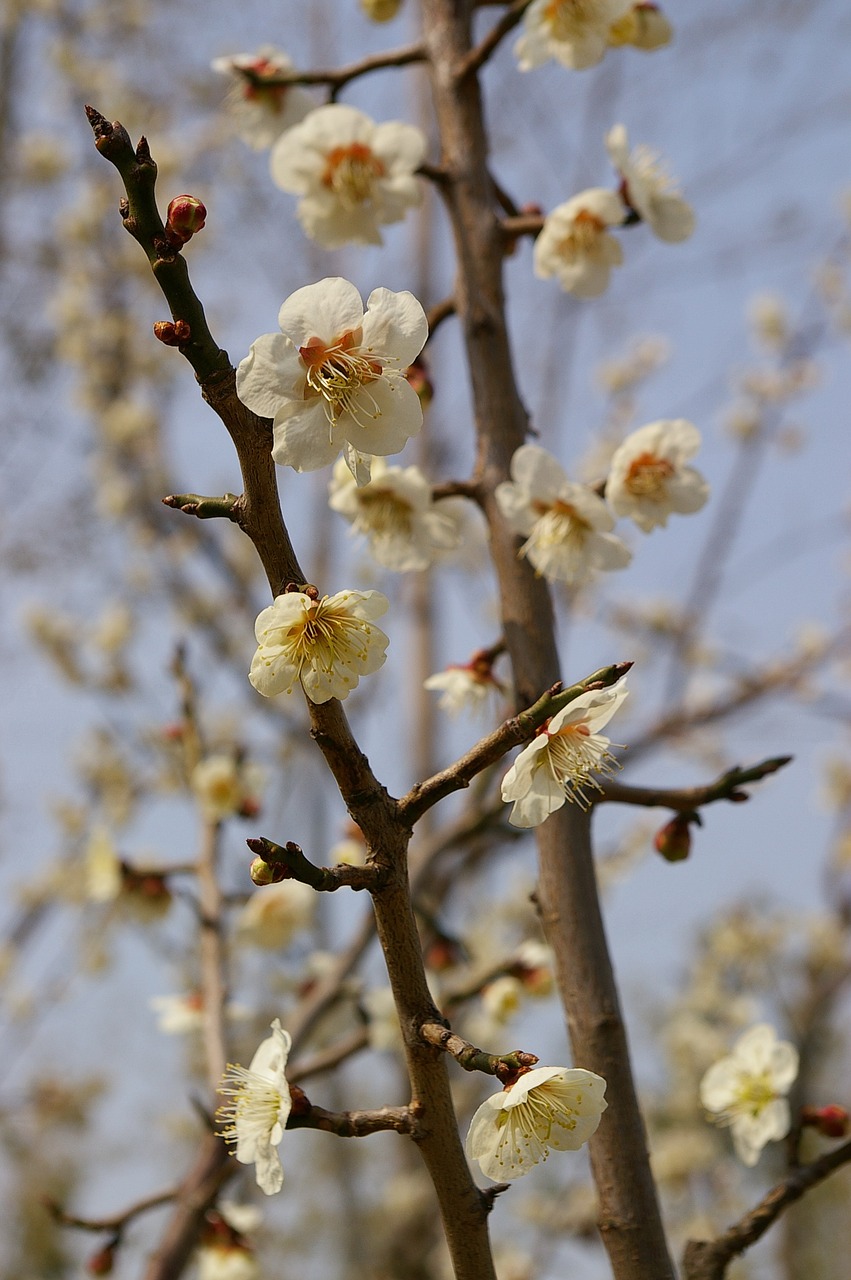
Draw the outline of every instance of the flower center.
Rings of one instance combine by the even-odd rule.
[[[667,496],[667,483],[675,472],[675,467],[668,459],[658,457],[648,451],[633,459],[624,482],[626,488],[633,496],[656,502],[663,502]]]
[[[742,1079],[737,1087],[735,1109],[739,1112],[743,1111],[755,1117],[770,1103],[778,1096],[773,1088],[767,1073],[757,1076],[749,1076]]]
[[[594,3],[587,0],[551,0],[544,10],[543,19],[552,39],[564,41],[573,41],[585,34],[585,30],[594,17]]]
[[[539,516],[527,541],[521,549],[520,554],[525,556],[532,548],[540,550],[560,546],[580,552],[591,529],[590,524],[580,516],[572,505],[557,498],[553,503],[549,504],[534,499],[531,504],[532,510]]]
[[[311,602],[306,618],[288,629],[286,636],[290,643],[291,660],[300,672],[306,664],[329,673],[339,664],[350,666],[353,662],[364,661],[368,655],[368,626],[361,620],[350,616],[341,610],[328,609],[325,598],[318,602]]]
[[[602,790],[600,783],[591,775],[593,771],[609,776],[620,766],[606,748],[607,740],[595,737],[585,723],[565,724],[553,733],[546,729],[548,741],[547,752],[548,764],[554,777],[563,788],[569,799],[585,810],[591,806],[584,789],[590,787],[598,791]]]
[[[269,1135],[279,1121],[281,1109],[287,1101],[276,1086],[269,1080],[237,1064],[229,1064],[219,1089],[219,1093],[233,1100],[218,1107],[216,1116],[221,1126],[221,1134],[228,1143],[235,1144],[241,1134],[250,1133]]]
[[[327,154],[325,166],[321,180],[323,185],[331,190],[348,210],[368,202],[371,198],[374,181],[387,173],[383,162],[363,143],[354,142],[348,145],[335,147]]]
[[[348,411],[360,425],[365,425],[358,419],[358,413],[364,416],[364,406],[355,404],[356,397],[364,386],[382,376],[384,369],[380,361],[365,354],[359,346],[363,333],[360,329],[342,333],[331,346],[314,337],[298,350],[307,368],[306,379],[308,391],[322,396],[326,402],[326,415],[332,427],[342,413]],[[365,416],[375,418],[381,413],[373,399],[374,413]]]
[[[560,247],[562,254],[569,259],[584,257],[592,257],[599,253],[602,240],[605,233],[606,225],[601,219],[587,209],[581,209],[574,218],[570,231],[562,241]]]
[[[283,84],[265,84],[247,79],[243,87],[243,97],[249,101],[256,101],[272,112],[281,113],[284,102],[290,86]],[[259,58],[245,69],[260,80],[274,79],[282,74],[279,66],[265,58]]]
[[[391,490],[370,488],[370,491],[359,491],[357,496],[361,512],[354,523],[359,531],[384,537],[409,540],[412,533],[412,507]]]

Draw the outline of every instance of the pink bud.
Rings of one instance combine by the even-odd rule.
[[[206,209],[204,204],[194,196],[182,194],[171,201],[168,207],[165,231],[167,238],[176,244],[183,244],[204,227],[206,219]]]
[[[113,1270],[115,1255],[115,1245],[111,1243],[101,1248],[88,1259],[85,1270],[91,1275],[109,1275]]]
[[[689,818],[679,813],[658,831],[654,839],[654,847],[668,862],[677,862],[686,860],[689,856],[691,849],[691,840]]]
[[[802,1124],[814,1127],[821,1134],[830,1138],[842,1138],[847,1135],[849,1126],[849,1114],[846,1109],[836,1104],[832,1104],[819,1108],[807,1106],[802,1108],[801,1115]]]

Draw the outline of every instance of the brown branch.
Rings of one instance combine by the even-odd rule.
[[[505,217],[501,220],[500,227],[505,236],[514,239],[523,236],[537,237],[544,225],[544,217],[539,214],[520,214],[516,216]]]
[[[457,75],[459,80],[478,72],[494,53],[502,41],[521,21],[532,0],[514,0],[507,11],[478,46],[471,49],[458,65]]]
[[[234,67],[251,85],[261,88],[286,87],[292,85],[327,85],[337,92],[348,83],[374,71],[389,68],[398,68],[424,61],[427,55],[422,44],[417,43],[394,50],[370,55],[356,62],[337,69],[300,71],[296,70],[274,77],[259,74],[248,67]]]
[[[308,885],[318,892],[333,892],[343,886],[358,890],[378,891],[387,879],[386,871],[374,865],[356,866],[341,864],[330,868],[318,867],[307,859],[298,845],[293,842],[281,846],[263,837],[247,839],[246,844],[256,856],[273,873],[262,883],[276,883],[286,879],[292,879]]]
[[[522,1069],[534,1066],[539,1060],[536,1055],[520,1050],[516,1050],[504,1055],[489,1054],[463,1039],[442,1023],[425,1023],[420,1028],[420,1034],[425,1041],[447,1052],[468,1072],[476,1071],[495,1076],[503,1082]]]
[[[351,1032],[348,1036],[309,1056],[297,1059],[293,1065],[287,1067],[287,1079],[292,1085],[336,1067],[368,1046],[369,1042],[369,1033],[365,1026]]]
[[[475,776],[501,759],[509,750],[534,736],[536,729],[581,694],[592,689],[605,688],[615,684],[629,669],[632,663],[618,663],[599,670],[567,689],[563,689],[560,682],[547,691],[531,707],[506,721],[453,764],[421,783],[416,784],[398,803],[400,818],[412,825],[432,806],[453,792],[467,787]]]
[[[797,1166],[759,1202],[756,1207],[714,1241],[689,1241],[685,1250],[683,1262],[685,1280],[723,1280],[728,1264],[757,1241],[789,1206],[803,1196],[805,1192],[851,1161],[851,1141],[808,1164]]]
[[[713,783],[697,787],[673,789],[640,787],[626,785],[610,779],[601,782],[601,792],[590,798],[593,805],[607,802],[628,804],[644,807],[663,807],[682,812],[692,812],[706,805],[722,800],[740,803],[750,797],[740,789],[743,785],[760,780],[778,771],[792,761],[791,755],[771,758],[749,768],[735,767],[725,772]]]
[[[473,481],[446,481],[434,486],[432,490],[432,497],[435,502],[445,498],[459,496],[481,504],[481,494],[479,486]]]
[[[429,334],[429,339],[433,338],[435,332],[442,322],[455,314],[456,308],[454,296],[449,296],[431,308],[427,314],[427,319]]]
[[[51,1216],[60,1224],[82,1230],[94,1232],[110,1232],[120,1235],[132,1220],[144,1213],[162,1206],[174,1200],[178,1194],[178,1189],[171,1189],[139,1200],[122,1212],[106,1218],[93,1219],[71,1214],[66,1211],[54,1200],[48,1197],[43,1198],[42,1203]]]
[[[419,1130],[423,1109],[414,1105],[407,1107],[386,1107],[378,1109],[331,1112],[314,1105],[305,1114],[291,1115],[287,1124],[288,1129],[308,1128],[333,1133],[341,1137],[364,1137],[375,1133],[389,1131],[416,1136]]]

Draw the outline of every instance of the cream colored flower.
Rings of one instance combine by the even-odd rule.
[[[785,1096],[798,1074],[798,1052],[791,1043],[778,1040],[774,1028],[767,1024],[758,1024],[738,1039],[732,1053],[709,1068],[700,1083],[700,1099],[713,1123],[730,1127],[737,1156],[748,1166],[755,1166],[765,1143],[782,1139],[788,1133],[791,1121],[789,1104]]]
[[[310,886],[288,878],[280,883],[269,885],[255,891],[240,912],[236,922],[237,934],[240,941],[265,949],[280,951],[286,948],[297,934],[311,927],[316,907],[316,893]]]
[[[534,246],[534,271],[539,278],[556,277],[564,290],[586,300],[601,295],[608,286],[612,267],[623,264],[623,252],[620,243],[608,233],[608,227],[622,225],[627,215],[627,209],[617,193],[601,188],[590,188],[555,208],[546,218]]]
[[[661,240],[671,243],[680,242],[690,237],[695,227],[695,216],[692,207],[680,194],[675,180],[670,177],[657,155],[641,144],[630,152],[627,131],[621,123],[611,129],[606,138],[606,146],[612,163],[621,177],[623,199]]]
[[[368,18],[376,22],[384,22],[389,21],[396,17],[401,7],[402,0],[360,0],[362,10]]]
[[[685,463],[699,450],[701,439],[699,430],[686,419],[656,421],[631,433],[613,455],[606,485],[606,501],[616,515],[630,518],[646,532],[665,526],[670,513],[691,514],[701,509],[709,497],[709,487],[702,474]]]
[[[607,36],[609,46],[629,45],[642,50],[651,51],[669,44],[673,35],[671,24],[657,4],[639,0],[612,24]]]
[[[551,580],[559,580],[575,585],[585,582],[595,570],[612,570],[625,567],[631,561],[631,553],[626,545],[612,533],[614,520],[606,505],[592,490],[569,480],[557,460],[539,445],[522,445],[513,455],[511,466],[512,481],[498,484],[495,494],[498,506],[513,529],[528,538],[518,553],[530,561],[536,571]]]
[[[255,630],[258,647],[249,670],[249,680],[262,695],[268,697],[291,693],[296,682],[300,682],[305,693],[314,703],[324,703],[333,698],[345,699],[363,675],[374,673],[384,664],[388,638],[373,622],[389,608],[387,598],[376,591],[364,592],[345,590],[317,600],[296,591],[281,595],[257,617]]]
[[[584,69],[600,62],[608,46],[608,37],[611,26],[629,7],[630,0],[534,0],[524,15],[524,31],[515,48],[521,70],[530,70],[553,58],[571,69]]]
[[[220,753],[206,757],[196,765],[192,772],[190,783],[204,817],[208,822],[219,822],[244,812],[252,816],[257,808],[258,793],[262,784],[262,772],[256,767],[239,760],[232,754]]]
[[[149,1007],[156,1013],[158,1030],[164,1034],[179,1035],[201,1030],[204,1024],[204,1009],[203,998],[199,992],[186,993],[151,997],[148,1001]],[[227,1018],[232,1021],[238,1021],[249,1016],[248,1010],[243,1006],[229,1002],[224,1011]]]
[[[314,109],[305,120],[280,138],[270,154],[272,180],[283,190],[301,196],[296,213],[307,236],[329,250],[349,243],[382,244],[381,225],[402,221],[408,209],[422,202],[422,185],[414,175],[426,155],[426,137],[419,128],[396,121],[379,124],[354,107],[336,103]]]
[[[254,150],[269,148],[283,132],[298,124],[314,107],[313,99],[302,89],[294,85],[270,84],[263,82],[279,80],[293,70],[293,64],[286,54],[271,46],[265,46],[253,54],[246,53],[216,58],[211,64],[213,70],[228,77],[232,85],[227,101],[227,108],[239,136]]]
[[[85,850],[85,874],[86,896],[93,902],[105,902],[115,900],[122,891],[123,883],[122,862],[107,829],[97,826],[92,832]]]
[[[271,1024],[272,1034],[259,1045],[248,1070],[237,1064],[229,1064],[220,1084],[219,1093],[233,1100],[222,1105],[217,1112],[222,1134],[226,1141],[234,1146],[236,1159],[243,1164],[255,1163],[256,1183],[268,1196],[280,1190],[283,1182],[283,1169],[276,1148],[280,1144],[292,1106],[290,1091],[285,1075],[285,1069],[291,1046],[291,1038],[276,1018]]]
[[[537,1067],[520,1075],[515,1083],[501,1092],[488,1097],[473,1117],[467,1137],[466,1148],[468,1158],[477,1162],[485,1176],[495,1181],[510,1181],[525,1175],[535,1165],[547,1159],[551,1150],[577,1150],[595,1133],[607,1104],[604,1097],[606,1081],[588,1070],[557,1067]]]
[[[601,789],[592,773],[611,773],[616,763],[608,751],[610,740],[599,733],[628,696],[625,676],[612,687],[581,694],[542,726],[533,740],[519,755],[502,781],[501,795],[504,802],[514,802],[509,821],[517,827],[536,827],[568,800],[588,808],[587,788]]]
[[[302,473],[331,464],[342,450],[359,484],[369,479],[371,456],[397,453],[422,426],[423,414],[419,398],[403,374],[422,348],[429,332],[426,318],[420,303],[410,293],[376,289],[369,296],[366,314],[356,286],[341,278],[329,278],[296,291],[283,304],[278,315],[282,333],[262,335],[251,346],[249,355],[238,365],[236,381],[238,398],[257,414],[274,419],[273,458]]]
[[[341,457],[335,464],[329,489],[329,506],[349,520],[354,532],[363,534],[368,538],[370,552],[379,564],[398,572],[423,570],[461,543],[461,528],[450,500],[434,503],[431,486],[420,469],[414,465],[404,468],[388,465],[382,457],[372,459],[370,481],[360,487],[345,460]]]

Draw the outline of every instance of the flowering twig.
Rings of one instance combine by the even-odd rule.
[[[277,77],[257,73],[250,67],[234,67],[248,82],[257,87],[264,89],[294,85],[327,85],[336,93],[348,83],[374,71],[389,68],[405,66],[426,60],[426,53],[422,44],[417,43],[397,49],[371,55],[341,68],[324,70],[288,71]]]
[[[179,510],[186,514],[194,515],[200,519],[223,517],[239,524],[241,518],[241,497],[227,492],[222,497],[194,494],[168,495],[162,499],[163,504],[170,508]]]
[[[386,1107],[378,1109],[332,1112],[314,1105],[303,1114],[291,1114],[287,1125],[289,1129],[303,1128],[314,1129],[333,1133],[340,1137],[364,1137],[378,1132],[393,1131],[403,1134],[416,1135],[423,1110],[421,1106],[412,1105],[405,1107]]]
[[[560,682],[543,694],[531,707],[506,721],[453,764],[421,783],[416,784],[399,802],[399,814],[403,821],[413,824],[419,817],[440,800],[458,790],[467,787],[475,776],[502,758],[509,750],[532,737],[538,727],[585,691],[613,686],[629,669],[632,663],[618,663],[601,669],[565,690]]]
[[[610,802],[628,804],[645,807],[664,807],[683,812],[692,812],[703,806],[722,800],[740,803],[748,799],[748,794],[740,789],[743,785],[758,781],[778,771],[792,761],[791,755],[770,758],[749,768],[735,767],[725,772],[714,782],[703,786],[673,789],[640,787],[627,785],[611,779],[602,780],[600,793],[591,798],[592,805]]]
[[[471,1072],[476,1071],[491,1075],[505,1081],[522,1069],[534,1066],[539,1060],[536,1055],[519,1050],[502,1055],[490,1054],[468,1042],[440,1023],[425,1023],[420,1028],[420,1034],[426,1042],[444,1050],[452,1056],[464,1070]]]
[[[458,67],[457,74],[459,80],[477,72],[494,53],[506,35],[518,25],[532,0],[514,0],[506,12],[479,45],[470,50]]]
[[[359,866],[340,864],[331,868],[318,867],[307,859],[300,847],[292,841],[282,847],[264,837],[246,839],[246,843],[251,851],[274,871],[280,872],[273,876],[270,882],[292,879],[305,883],[317,891],[332,892],[343,886],[358,890],[368,889],[374,892],[379,890],[386,881],[386,873],[375,865]]]
[[[797,1166],[761,1200],[758,1205],[717,1239],[712,1241],[689,1241],[685,1250],[683,1264],[685,1280],[723,1280],[728,1264],[757,1241],[789,1206],[804,1195],[806,1191],[843,1166],[851,1163],[851,1142],[847,1142],[808,1164]]]

